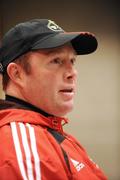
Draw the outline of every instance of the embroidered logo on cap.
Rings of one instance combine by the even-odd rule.
[[[63,29],[57,25],[54,21],[48,20],[48,25],[47,26],[50,30],[57,31],[63,31]]]

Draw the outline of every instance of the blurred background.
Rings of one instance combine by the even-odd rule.
[[[120,160],[120,93],[120,6],[119,0],[70,0],[59,0],[61,1],[53,0],[9,0],[11,1],[1,0],[0,3],[0,40],[6,31],[17,23],[35,18],[47,18],[53,20],[67,31],[89,31],[95,34],[98,40],[99,44],[97,51],[92,54],[78,57],[77,65],[76,66],[78,70],[78,78],[77,93],[75,99],[75,107],[72,113],[68,115],[70,122],[65,128],[66,131],[73,134],[86,149],[90,157],[103,169],[109,180],[120,180],[120,172],[119,168]],[[0,81],[0,97],[4,99],[4,94],[2,90],[2,86]]]

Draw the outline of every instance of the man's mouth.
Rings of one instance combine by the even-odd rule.
[[[73,88],[68,88],[70,89],[63,89],[59,91],[65,93],[70,93],[74,92]]]
[[[75,92],[74,88],[65,88],[63,89],[62,89],[59,91],[62,97],[65,101],[72,100],[74,96]]]

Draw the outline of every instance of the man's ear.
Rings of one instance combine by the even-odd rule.
[[[8,75],[11,80],[12,81],[16,84],[18,85],[22,85],[22,69],[20,65],[13,62],[11,63],[7,66],[7,71]]]

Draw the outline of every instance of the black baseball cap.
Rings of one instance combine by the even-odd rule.
[[[97,49],[97,44],[98,46],[97,40],[94,35],[88,32],[66,32],[52,20],[44,19],[35,19],[21,23],[18,24],[9,30],[4,36],[1,44],[0,53],[0,73],[4,73],[5,70],[8,64],[13,61],[20,56],[29,51],[34,50],[43,49],[47,49],[59,47],[67,43],[67,42],[71,42],[71,43],[77,54],[78,55],[82,55],[89,54],[93,52]]]

